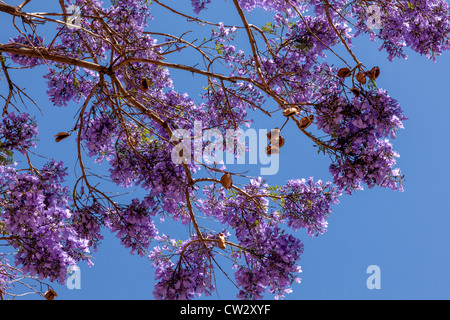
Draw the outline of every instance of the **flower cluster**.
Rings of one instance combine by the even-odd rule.
[[[47,94],[55,106],[67,106],[70,101],[80,102],[81,100],[86,98],[92,89],[92,79],[81,76],[78,76],[77,72],[79,71],[79,67],[71,67],[61,66],[62,71],[58,72],[53,68],[49,68],[47,74],[43,76],[47,81],[48,89]],[[94,72],[89,74],[94,75]]]
[[[379,49],[385,49],[388,54],[388,58],[391,62],[395,57],[400,57],[407,58],[403,48],[408,47],[422,55],[434,59],[444,51],[450,49],[450,40],[448,36],[450,29],[449,4],[443,0],[429,0],[425,1],[413,0],[396,1],[386,0],[376,2],[380,10],[381,29],[379,31],[375,30],[370,30],[367,25],[367,20],[371,14],[365,6],[352,6],[352,12],[357,18],[356,26],[358,31],[356,35],[362,32],[370,34],[372,42],[377,38],[383,41]]]
[[[43,46],[43,38],[35,35],[36,34],[28,34],[25,36],[19,35],[14,38],[10,39],[10,43],[15,44],[21,47],[23,45],[28,46],[33,48],[35,47],[39,47]],[[22,66],[32,68],[39,65],[43,64],[44,60],[41,58],[16,54],[8,54],[12,61]]]
[[[238,252],[232,255],[236,261],[235,266],[237,270],[235,274],[236,282],[241,289],[237,296],[242,299],[261,299],[266,290],[270,293],[275,294],[276,298],[283,298],[285,293],[291,292],[290,286],[295,282],[301,282],[296,273],[302,272],[298,262],[303,251],[303,245],[300,240],[280,229],[279,224],[287,221],[288,225],[295,229],[302,227],[313,229],[314,219],[325,225],[324,220],[329,212],[331,203],[337,203],[338,192],[328,191],[329,185],[323,186],[320,181],[314,185],[310,179],[308,186],[304,181],[289,181],[285,187],[280,187],[279,193],[275,195],[271,194],[272,189],[260,180],[253,180],[243,188],[244,193],[231,197],[227,196],[224,188],[217,189],[213,186],[204,188],[205,199],[197,199],[197,208],[208,216],[214,217],[222,224],[228,225],[233,229],[240,248],[246,248],[246,250]],[[272,197],[285,199],[281,205],[281,211],[269,210],[269,199]],[[302,223],[297,221],[310,218],[308,222]],[[303,213],[299,213],[299,208],[303,208],[306,203]]]
[[[206,5],[212,2],[210,1],[212,0],[191,0],[191,3],[193,7],[194,12],[198,14],[203,10],[206,9]]]
[[[288,234],[276,227],[264,227],[257,236],[251,236],[240,243],[249,250],[241,254],[235,254],[234,257],[246,261],[246,264],[236,264],[237,271],[235,273],[236,282],[240,289],[237,298],[248,300],[262,299],[265,291],[275,295],[275,299],[284,298],[285,293],[292,293],[290,286],[295,282],[299,284],[301,280],[297,274],[301,272],[301,267],[297,265],[298,260],[303,252],[303,245],[300,240],[293,236]]]
[[[129,206],[115,210],[110,210],[105,217],[105,225],[113,232],[117,232],[117,237],[121,239],[121,243],[127,248],[131,248],[132,255],[135,251],[143,257],[149,247],[151,240],[157,236],[158,232],[151,218],[152,214],[152,208],[149,207],[146,202],[140,203],[139,199],[133,199],[131,204]]]
[[[57,181],[61,181],[66,173],[61,163],[53,161],[42,167],[42,174],[33,174],[25,172],[18,172],[14,166],[0,166],[0,220],[4,226],[3,232],[9,234],[8,243],[17,250],[16,258],[16,265],[20,265],[23,272],[42,279],[47,278],[53,281],[65,282],[67,267],[83,260],[88,260],[89,248],[87,240],[80,238],[74,229],[70,224],[71,212],[69,208],[69,193],[67,187],[62,187]]]
[[[296,230],[300,228],[306,228],[309,235],[319,235],[326,231],[328,215],[331,213],[331,206],[339,203],[338,197],[340,196],[340,192],[329,182],[325,184],[319,180],[315,184],[312,177],[307,180],[301,179],[292,180],[288,181],[281,191],[285,197],[282,216],[287,222],[288,226]]]
[[[21,113],[17,115],[11,112],[4,116],[0,125],[0,149],[6,149],[12,151],[16,150],[21,152],[23,155],[31,147],[35,147],[35,138],[38,133],[37,125],[35,121],[31,119],[29,114],[25,113]]]
[[[199,242],[197,238],[191,238],[183,242],[171,239],[166,235],[157,238],[162,244],[162,246],[156,246],[149,255],[149,259],[153,261],[153,266],[156,268],[155,277],[157,281],[153,293],[155,299],[181,300],[191,299],[195,297],[199,297],[203,294],[210,295],[215,288],[211,271],[211,267],[208,263],[212,257],[211,244]],[[169,259],[174,255],[178,256],[180,261],[176,264]]]
[[[359,97],[354,97],[350,103],[344,98],[333,95],[317,109],[317,126],[332,137],[330,146],[338,150],[339,154],[330,168],[334,181],[339,188],[345,189],[346,193],[351,194],[353,190],[362,189],[361,182],[371,187],[375,185],[389,187],[395,190],[402,189],[400,183],[402,178],[400,171],[394,168],[398,155],[393,149],[387,137],[395,138],[396,131],[403,128],[402,121],[406,119],[397,101],[389,96],[386,91],[380,89],[373,91],[366,91]]]
[[[119,131],[117,124],[114,121],[112,116],[105,113],[102,113],[97,116],[86,121],[87,122],[84,127],[81,134],[81,141],[83,141],[88,151],[88,155],[92,157],[96,155],[95,162],[102,163],[103,159],[110,160],[112,159],[115,149],[114,147]]]

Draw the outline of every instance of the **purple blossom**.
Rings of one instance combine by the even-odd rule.
[[[3,117],[0,126],[0,149],[5,149],[13,151],[17,150],[24,154],[30,147],[34,147],[36,146],[35,142],[38,131],[36,122],[30,118],[30,115],[26,113],[21,113],[17,115],[11,111]]]
[[[25,36],[19,35],[14,38],[10,39],[10,43],[24,45],[34,47],[43,47],[43,38],[35,35],[36,34],[28,34]],[[15,54],[8,54],[10,58],[11,58],[13,62],[25,67],[33,68],[34,67],[45,63],[43,59],[35,57]],[[21,45],[17,47],[22,47]]]
[[[89,248],[87,240],[80,238],[70,223],[71,213],[69,206],[70,197],[67,187],[62,187],[57,181],[62,179],[63,173],[62,164],[53,161],[43,167],[41,177],[25,172],[20,173],[12,166],[0,166],[0,202],[2,209],[0,213],[0,220],[4,226],[4,232],[9,235],[8,244],[16,249],[15,262],[16,266],[20,265],[23,272],[42,279],[47,278],[53,281],[57,280],[62,283],[65,281],[67,267],[75,264],[79,261],[85,260],[91,263],[88,258]]]

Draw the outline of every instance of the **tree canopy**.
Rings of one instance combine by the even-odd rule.
[[[326,232],[328,216],[343,194],[351,195],[364,187],[383,187],[402,192],[404,176],[396,164],[398,154],[391,143],[407,118],[397,100],[377,85],[376,80],[387,73],[378,66],[368,65],[354,53],[352,41],[363,36],[381,43],[380,49],[390,61],[406,58],[406,47],[433,61],[450,47],[450,19],[448,2],[441,0],[316,0],[233,0],[226,3],[233,7],[240,24],[207,20],[207,9],[215,4],[210,0],[190,0],[174,5],[158,0],[119,0],[101,2],[96,0],[55,1],[54,12],[28,12],[29,0],[18,4],[0,3],[1,15],[11,20],[11,39],[0,45],[1,78],[4,83],[2,117],[0,128],[0,242],[15,250],[12,257],[0,253],[0,294],[5,298],[17,277],[24,275],[40,281],[65,282],[68,268],[83,261],[91,265],[106,230],[115,233],[130,253],[148,257],[155,268],[156,283],[153,294],[156,299],[189,299],[213,294],[217,286],[214,275],[220,271],[233,283],[239,299],[261,299],[266,292],[282,299],[298,281],[303,244],[295,232],[304,228],[309,236],[317,236]],[[40,70],[48,88],[47,95],[54,107],[79,106],[72,127],[66,131],[55,133],[55,142],[62,144],[73,138],[76,146],[76,167],[68,169],[58,158],[58,150],[45,156],[53,159],[37,167],[38,123],[32,113],[46,112],[20,85],[20,76],[25,76],[33,68]],[[288,176],[284,185],[271,185],[268,176],[276,174],[285,143],[305,138],[328,160],[332,180],[327,182],[307,177]],[[173,34],[152,31],[152,9],[157,5],[192,25],[193,37],[187,29]],[[229,169],[228,164],[243,161],[246,153],[250,162],[258,157],[275,165],[255,176]],[[195,93],[177,90],[176,72],[190,73],[204,82]],[[104,180],[124,190],[140,187],[145,195],[125,202],[110,193]],[[189,226],[187,235],[169,235],[158,228],[155,221],[165,219]],[[266,118],[274,125],[261,133],[251,127]],[[271,18],[263,25],[251,24],[251,17],[262,13]],[[89,161],[107,166],[106,176],[90,169]],[[288,126],[296,127],[296,135],[286,136],[283,131]],[[219,262],[224,256],[233,268],[226,270]],[[330,56],[340,63],[335,65],[326,61]],[[66,179],[72,175],[75,183],[68,185]],[[258,137],[259,144],[252,143],[252,137]]]

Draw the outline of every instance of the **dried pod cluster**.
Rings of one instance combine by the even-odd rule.
[[[380,73],[380,69],[377,65],[369,71],[364,72],[360,71],[356,74],[356,77],[357,81],[363,84],[366,83],[366,78],[367,76],[370,80],[374,80],[379,77]],[[339,69],[337,75],[341,78],[349,77],[352,73],[352,71],[348,68],[344,67],[344,68]]]
[[[368,78],[373,81],[374,80],[378,78],[380,74],[380,69],[378,66],[374,66],[370,71],[364,71],[366,72],[359,71],[355,76],[356,80],[361,84],[365,84],[367,82],[367,78]],[[337,73],[338,77],[344,78],[349,76],[353,73],[352,72],[349,68],[344,67],[344,68],[339,69]],[[353,86],[350,90],[356,97],[360,97],[361,92],[358,88],[354,87]]]

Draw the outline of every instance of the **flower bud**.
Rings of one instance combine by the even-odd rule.
[[[220,182],[225,189],[228,190],[232,187],[232,182],[233,184],[232,178],[230,173],[227,172],[221,177]]]
[[[340,77],[343,78],[347,77],[351,75],[351,72],[349,68],[344,67],[344,68],[339,69],[337,74],[339,78]]]

